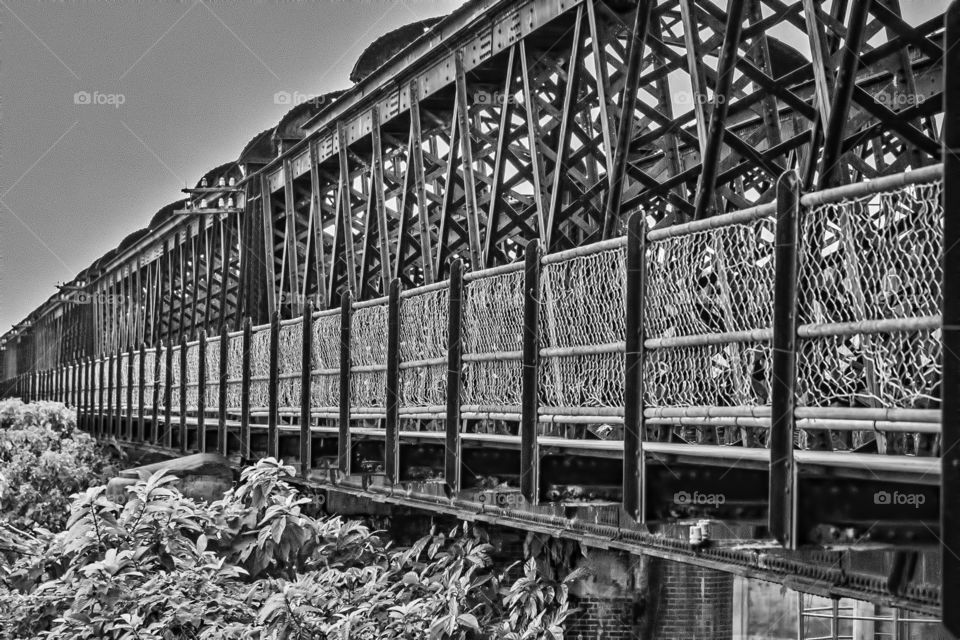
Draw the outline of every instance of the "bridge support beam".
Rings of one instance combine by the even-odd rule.
[[[788,549],[796,545],[794,526],[795,498],[795,473],[793,455],[796,389],[796,348],[798,245],[798,224],[800,209],[799,181],[793,171],[784,174],[777,182],[777,214],[773,319],[771,397],[769,500],[769,529],[776,539]]]
[[[954,0],[946,14],[944,82],[943,176],[944,246],[942,291],[943,295],[942,323],[943,367],[941,391],[942,468],[941,483],[941,593],[942,621],[945,628],[956,637],[960,636],[960,532],[960,423],[960,299],[960,183],[960,82],[956,81],[960,73],[960,1]]]
[[[521,491],[525,499],[534,504],[538,503],[539,488],[538,419],[540,320],[540,284],[541,254],[539,240],[533,240],[526,246],[525,256],[522,356],[522,372],[520,446],[521,475],[520,480]]]
[[[643,339],[644,263],[646,226],[642,213],[635,213],[629,220],[626,264],[625,321],[624,426],[623,483],[623,507],[634,519],[641,520],[643,512],[643,480],[641,476],[643,449],[642,444],[644,432],[643,405],[643,362],[644,352]]]
[[[448,334],[447,356],[448,360],[446,407],[446,423],[444,467],[445,486],[448,492],[455,493],[461,490],[461,440],[460,435],[462,356],[461,334],[462,323],[463,265],[461,258],[453,261],[450,267]]]

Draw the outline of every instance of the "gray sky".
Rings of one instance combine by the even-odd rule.
[[[0,335],[55,292],[55,283],[69,280],[131,232],[146,226],[155,211],[180,197],[180,189],[216,165],[234,160],[253,135],[275,124],[290,106],[274,104],[274,92],[316,94],[350,86],[348,75],[360,53],[375,38],[405,23],[452,12],[463,0],[345,1],[290,2],[189,0],[182,2],[0,0],[2,35],[0,49]],[[87,92],[95,104],[75,104],[76,92]]]

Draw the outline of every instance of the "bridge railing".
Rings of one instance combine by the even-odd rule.
[[[797,294],[798,326],[796,411],[799,445],[805,449],[855,450],[874,440],[878,453],[908,453],[925,457],[936,453],[940,416],[939,406],[942,371],[942,346],[940,336],[942,294],[943,216],[940,173],[937,167],[871,183],[801,197]]]
[[[311,359],[312,367],[310,385],[311,409],[318,418],[329,421],[334,421],[339,418],[340,396],[341,310],[333,309],[315,313],[312,319]]]
[[[933,487],[940,444],[942,257],[944,250],[941,166],[804,195],[779,187],[779,201],[671,227],[645,230],[592,245],[542,257],[533,242],[525,262],[462,274],[458,263],[448,280],[404,291],[395,283],[386,297],[356,302],[345,296],[343,307],[187,342],[119,353],[69,369],[42,372],[20,385],[79,404],[95,421],[85,420],[97,434],[139,439],[178,449],[215,449],[247,459],[267,454],[299,459],[305,474],[322,458],[366,460],[352,471],[388,475],[390,483],[413,479],[443,480],[452,488],[483,487],[486,480],[520,486],[530,500],[564,500],[563,477],[620,482],[618,465],[558,467],[566,459],[623,458],[623,502],[640,519],[672,518],[687,512],[669,507],[651,488],[672,486],[665,473],[699,464],[746,473],[731,476],[757,494],[742,503],[767,510],[775,532],[797,527],[777,513],[796,491],[800,500],[814,500],[802,471],[814,465],[843,475],[893,473]],[[152,415],[156,425],[148,438],[141,422]]]
[[[461,335],[462,383],[460,398],[462,415],[467,421],[463,427],[469,432],[496,433],[503,435],[517,435],[515,422],[520,420],[522,399],[522,345],[524,326],[524,264],[517,263],[463,274],[462,324]]]
[[[387,334],[387,299],[384,297],[353,303],[350,324],[350,333],[349,404],[351,417],[355,419],[365,419],[376,428],[382,428],[382,421],[386,416],[386,379],[388,343]]]
[[[645,439],[696,444],[766,446],[769,422],[775,226],[771,206],[763,206],[698,221],[650,231],[645,236],[642,327],[644,335],[643,382],[643,423]]]
[[[450,308],[450,283],[448,279],[434,284],[401,292],[399,296],[399,417],[402,431],[424,430],[429,431],[443,431],[446,414]]]
[[[604,440],[622,440],[625,331],[624,305],[626,281],[626,237],[545,256],[542,260],[540,278],[538,419],[542,435],[587,439],[587,431]]]

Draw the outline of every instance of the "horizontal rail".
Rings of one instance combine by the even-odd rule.
[[[369,365],[361,365],[351,366],[350,371],[352,373],[366,373],[386,371],[388,366],[385,364],[371,364]]]
[[[419,295],[430,293],[449,288],[449,279],[435,282],[431,284],[421,286],[401,291],[399,295],[401,299],[405,299],[418,296]]]
[[[549,347],[541,348],[539,352],[542,357],[557,357],[587,355],[594,355],[616,353],[623,353],[625,350],[625,341],[616,342],[597,345],[567,346],[569,347]]]
[[[644,417],[704,417],[717,416],[722,417],[726,416],[761,417],[770,417],[771,411],[769,406],[691,406],[687,407],[649,407],[644,410]]]
[[[939,328],[941,324],[941,319],[939,315],[917,317],[882,319],[835,323],[809,324],[802,325],[797,328],[797,337],[806,338],[845,336],[863,334],[890,333],[900,331],[910,331],[933,330]]]
[[[355,310],[386,305],[389,297],[385,296],[375,298],[356,302],[353,303],[352,308]]]
[[[571,259],[593,255],[604,252],[624,248],[627,243],[627,236],[621,236],[549,254],[544,255],[540,263],[546,265],[566,261]]]
[[[337,316],[341,314],[341,308],[333,308],[314,312],[312,319],[315,320],[322,318]]]
[[[859,407],[810,407],[796,407],[795,414],[797,418],[824,418],[858,420],[907,421],[918,422],[939,423],[941,419],[940,409],[873,408]]]
[[[644,347],[651,349],[660,349],[690,346],[700,346],[724,344],[755,342],[769,342],[772,338],[773,330],[769,328],[707,334],[700,334],[648,339],[644,341]]]
[[[796,424],[797,428],[808,430],[824,429],[839,431],[874,431],[896,433],[913,433],[936,434],[940,433],[940,423],[875,420],[850,420],[814,418],[812,419],[797,419]]]
[[[543,415],[558,414],[602,416],[615,417],[622,417],[624,413],[624,407],[592,407],[594,406],[582,407],[556,406],[557,407],[541,406],[538,411]]]
[[[464,362],[481,362],[510,361],[522,359],[522,351],[516,351],[494,352],[472,353],[465,353],[461,355]]]
[[[930,166],[897,174],[890,175],[805,194],[800,197],[800,204],[806,207],[811,207],[846,200],[893,190],[907,186],[939,180],[943,178],[943,164],[939,163]]]
[[[468,282],[481,279],[507,274],[516,273],[524,270],[524,266],[523,262],[515,262],[508,264],[464,273],[463,278],[464,282]]]
[[[399,368],[403,370],[445,364],[449,361],[447,356],[442,356],[440,357],[432,358],[428,359],[404,361],[400,363]]]
[[[776,211],[776,204],[771,202],[732,212],[717,215],[702,219],[652,230],[648,232],[646,237],[648,242],[656,242],[672,238],[728,226],[748,223],[774,215]]]

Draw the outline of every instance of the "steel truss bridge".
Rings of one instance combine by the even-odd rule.
[[[255,136],[237,161],[217,169],[88,269],[2,338],[3,393],[62,400],[78,409],[82,426],[94,434],[175,451],[220,451],[243,463],[268,454],[297,462],[304,478],[332,489],[477,520],[488,520],[798,584],[815,593],[880,598],[921,611],[938,611],[952,633],[960,630],[960,508],[960,393],[960,277],[960,206],[960,7],[919,20],[906,20],[897,0],[660,0],[487,0],[465,4],[319,109],[295,109],[276,128]],[[699,548],[663,532],[700,517],[723,521],[738,542]],[[860,561],[863,549],[879,549],[879,568]]]

